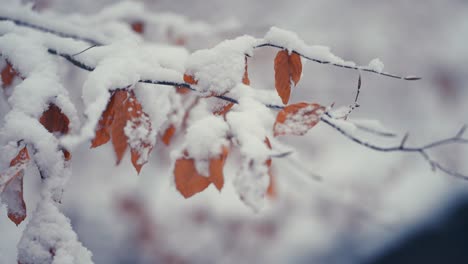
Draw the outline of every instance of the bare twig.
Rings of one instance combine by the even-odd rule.
[[[435,141],[419,147],[406,147],[405,144],[409,134],[405,134],[398,146],[385,147],[372,144],[362,140],[347,132],[342,128],[329,119],[327,115],[324,115],[320,118],[322,122],[328,125],[352,141],[368,148],[381,152],[415,152],[420,154],[430,165],[433,170],[439,169],[441,171],[449,175],[459,178],[463,179],[468,180],[468,176],[451,170],[443,166],[436,161],[432,160],[427,152],[427,150],[431,149],[445,145],[454,144],[468,144],[468,139],[462,138],[465,125],[455,136],[437,141]]]
[[[310,57],[306,55],[295,50],[291,50],[291,52],[295,53],[308,60],[322,64],[327,64],[332,65],[338,67],[349,69],[363,71],[377,74],[392,78],[411,81],[414,80],[420,80],[421,78],[422,77],[412,76],[408,76],[404,77],[389,73],[385,72],[376,71],[376,70],[366,67],[362,66],[352,66],[343,64],[333,63],[330,61],[321,60]],[[256,46],[254,47],[256,48],[267,47],[272,47],[280,49],[287,49],[284,47],[271,43],[264,43]]]
[[[98,46],[99,45],[93,45],[79,52],[72,55],[71,56],[73,57],[83,53],[86,52],[86,51]]]
[[[8,17],[0,16],[0,21],[10,21],[14,23],[18,26],[21,26],[30,28],[59,36],[59,37],[70,38],[87,42],[95,46],[102,46],[103,43],[93,39],[87,37],[83,37],[78,35],[61,32],[48,28],[20,20]],[[328,61],[317,59],[309,56],[296,50],[292,50],[290,51],[297,54],[305,59],[322,64],[327,64],[343,68],[356,70],[368,72],[384,76],[408,81],[421,79],[420,77],[414,76],[408,76],[404,77],[389,73],[385,72],[381,72],[371,68],[363,66],[354,66],[343,64],[335,63]],[[262,43],[252,48],[272,47],[285,50],[286,48],[280,45],[272,43]]]
[[[0,16],[0,21],[8,21],[12,22],[18,26],[26,27],[34,29],[40,31],[56,35],[60,37],[67,38],[71,38],[73,39],[82,41],[87,42],[93,45],[99,46],[104,45],[101,43],[93,39],[76,35],[57,31],[52,29],[37,25],[31,23],[16,19],[2,16]]]

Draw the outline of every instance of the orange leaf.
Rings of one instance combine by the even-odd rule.
[[[14,79],[14,77],[18,75],[18,74],[13,68],[11,64],[7,61],[7,65],[5,66],[1,72],[2,84],[3,82],[2,87],[5,88],[6,88],[11,85]]]
[[[210,182],[208,178],[201,175],[197,172],[194,159],[181,158],[176,161],[174,169],[175,182],[177,190],[186,198],[190,197],[197,193],[201,192],[209,186]]]
[[[301,76],[302,70],[302,64],[301,59],[299,55],[295,53],[289,55],[287,50],[282,50],[277,53],[274,63],[275,77],[275,87],[279,96],[281,97],[283,103],[287,104],[289,101],[291,93],[291,82],[293,82],[295,86],[299,81]]]
[[[324,113],[325,109],[326,108],[318,104],[311,104],[302,102],[295,104],[289,105],[283,108],[278,114],[273,128],[275,136],[282,135],[301,135],[305,134],[308,130],[315,126],[320,120],[320,116]]]
[[[140,155],[136,150],[132,149],[131,150],[131,161],[134,167],[137,171],[138,175],[140,173],[141,169],[144,164],[137,163],[140,157]]]
[[[124,104],[127,101],[128,97],[127,91],[123,90],[118,90],[113,94],[114,100],[114,118],[112,122],[110,131],[112,135],[111,138],[114,151],[117,157],[116,163],[120,164],[128,145],[127,140],[124,129],[127,123],[128,119],[128,111]]]
[[[45,111],[43,113],[41,117],[40,118],[40,122],[50,133],[54,133],[57,132],[61,134],[67,134],[69,130],[69,121],[68,117],[64,114],[62,112],[60,108],[54,104],[49,104],[49,108]]]
[[[11,221],[18,225],[26,218],[26,206],[23,197],[23,186],[24,168],[27,163],[30,159],[28,151],[26,147],[23,147],[19,152],[16,157],[11,160],[10,164],[10,168],[14,169],[10,178],[6,182],[3,189],[2,194],[1,192],[2,200],[6,203],[8,210],[8,216]]]
[[[289,57],[289,68],[291,79],[294,83],[294,85],[297,85],[301,77],[302,71],[302,64],[300,55],[296,54],[298,53],[293,52]]]
[[[271,168],[272,164],[272,160],[271,158],[266,161],[266,165],[268,166],[268,172],[270,180],[267,190],[266,194],[270,197],[275,197],[276,195],[276,185],[274,180],[273,175]],[[270,141],[268,137],[267,138],[266,136],[264,141],[268,148],[271,150],[272,148]]]
[[[186,74],[184,74],[183,78],[186,83],[191,84],[197,84],[198,82],[199,81],[195,80],[193,76]]]
[[[110,127],[113,121],[114,117],[114,113],[115,97],[113,96],[112,95],[107,105],[105,110],[102,114],[98,124],[95,137],[92,141],[91,149],[97,147],[106,143],[110,140]]]
[[[218,109],[213,112],[213,114],[218,115],[224,115],[232,108],[234,104],[229,102],[219,102],[220,106],[219,109]]]
[[[183,78],[185,83],[192,84],[197,84],[197,82],[192,75],[184,74]],[[186,94],[190,92],[190,89],[187,88],[182,86],[177,86],[176,92],[180,94]]]
[[[291,91],[291,84],[289,70],[289,56],[287,50],[282,50],[277,53],[274,61],[275,79],[275,87],[279,96],[281,97],[283,104],[287,104],[289,100]]]
[[[30,159],[30,157],[28,151],[26,147],[23,147],[18,153],[16,157],[10,161],[10,167],[16,166],[18,165],[27,163]]]
[[[161,138],[165,145],[169,145],[170,143],[170,141],[174,134],[176,130],[175,126],[174,125],[170,125],[166,130]]]
[[[133,22],[131,25],[133,31],[141,34],[144,32],[144,26],[143,22],[139,21],[137,22]]]
[[[273,198],[275,198],[277,195],[276,185],[276,181],[271,170],[271,167],[269,167],[269,171],[268,171],[270,182],[267,189],[266,193],[268,197]]]
[[[125,107],[124,111],[128,114],[126,127],[128,125],[127,129],[130,129],[131,133],[136,130],[141,131],[140,127],[146,129],[146,134],[141,137],[142,138],[137,138],[133,145],[130,145],[131,151],[131,161],[138,173],[140,172],[141,168],[147,161],[147,157],[151,151],[153,147],[151,139],[151,123],[148,115],[143,112],[142,105],[138,101],[132,90],[128,94],[128,98],[125,102]],[[141,155],[143,154],[144,158],[145,159],[141,160]],[[130,141],[127,139],[128,143]],[[131,139],[134,141],[135,139]]]
[[[215,185],[218,190],[221,190],[224,184],[224,176],[223,174],[224,164],[228,154],[228,149],[227,147],[223,147],[221,155],[219,157],[210,159],[210,176],[208,177],[211,182]]]
[[[125,132],[126,128],[132,130],[138,129],[142,126],[146,128],[148,133],[151,132],[151,124],[148,115],[144,113],[141,105],[138,101],[133,91],[121,90],[116,90],[112,95],[106,109],[103,113],[99,122],[95,137],[92,142],[92,147],[97,147],[111,140],[117,160],[115,161],[118,165],[121,161],[129,144],[129,140]],[[140,172],[142,166],[147,162],[146,157],[152,149],[153,146],[149,143],[147,138],[138,138],[132,139],[131,154],[131,161],[138,173]],[[141,160],[141,153],[145,154],[145,159]],[[149,133],[143,136],[150,136]]]

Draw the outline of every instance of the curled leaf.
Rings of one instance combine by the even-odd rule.
[[[311,104],[302,102],[295,104],[289,105],[283,108],[278,114],[273,128],[275,136],[282,135],[301,135],[305,134],[308,130],[315,126],[320,120],[320,116],[325,112],[325,107],[318,104]]]

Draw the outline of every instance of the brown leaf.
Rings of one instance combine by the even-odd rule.
[[[191,84],[196,84],[198,83],[197,79],[196,81],[192,75],[184,74],[183,78],[186,83]]]
[[[277,53],[274,63],[275,77],[275,87],[279,96],[281,97],[283,104],[287,104],[289,101],[291,93],[291,82],[293,82],[295,86],[299,81],[301,76],[302,70],[302,64],[300,56],[293,52],[290,56],[287,50],[282,50]]]
[[[133,31],[139,33],[139,34],[143,34],[144,30],[144,23],[140,21],[136,21],[138,22],[133,22],[131,25]]]
[[[64,160],[67,161],[71,160],[71,156],[70,152],[64,149],[62,149],[63,154],[64,156]]]
[[[68,117],[64,114],[62,112],[60,108],[54,104],[51,103],[46,111],[45,110],[40,118],[40,123],[51,133],[67,134],[69,130],[69,121]]]
[[[125,102],[128,101],[128,95],[127,91],[123,90],[118,90],[113,94],[114,100],[114,118],[110,127],[111,137],[112,144],[117,158],[116,163],[120,164],[128,145],[127,140],[124,129],[127,123],[129,117],[127,108],[125,106]]]
[[[271,167],[272,165],[272,159],[270,158],[266,161],[266,165],[268,166],[268,173],[270,181],[268,186],[266,194],[271,198],[276,197],[276,186],[273,175]],[[271,150],[272,148],[270,141],[268,137],[267,138],[266,136],[264,141],[268,148]]]
[[[292,52],[290,56],[289,54],[289,67],[291,79],[294,83],[294,85],[297,85],[301,77],[302,71],[302,64],[300,55],[294,52]]]
[[[175,133],[176,129],[174,125],[170,125],[165,131],[162,137],[161,138],[163,142],[165,145],[169,145],[172,138]]]
[[[224,182],[224,176],[223,174],[224,164],[228,154],[228,149],[227,147],[223,147],[221,155],[219,157],[210,159],[210,174],[208,178],[216,187],[219,191],[223,188]]]
[[[177,190],[186,198],[193,196],[193,195],[202,191],[208,187],[211,182],[208,178],[201,175],[197,172],[194,159],[181,158],[176,161],[174,169],[175,182]]]
[[[301,135],[305,134],[308,130],[315,126],[320,120],[320,116],[324,113],[325,109],[326,108],[318,104],[311,104],[302,102],[295,104],[289,105],[283,108],[278,114],[273,128],[275,136],[282,135]]]
[[[287,104],[289,100],[291,91],[291,85],[289,69],[289,56],[287,50],[282,50],[277,53],[274,63],[275,77],[275,85],[278,95],[281,97],[283,104]]]
[[[110,140],[110,128],[112,124],[114,117],[114,113],[115,97],[113,96],[112,95],[107,105],[105,110],[102,114],[98,124],[95,137],[92,141],[91,149],[97,147],[106,143]]]
[[[213,111],[214,116],[215,115],[224,115],[232,108],[234,104],[229,102],[219,102],[220,105],[218,110]]]
[[[9,62],[7,60],[7,65],[5,66],[1,72],[2,83],[2,88],[5,88],[9,87],[12,83],[14,79],[18,74]]]
[[[141,126],[146,126],[151,133],[151,124],[148,115],[144,113],[141,105],[138,101],[133,91],[121,90],[116,90],[112,95],[106,109],[103,113],[97,127],[96,135],[92,142],[92,147],[96,147],[108,142],[110,138],[117,158],[116,163],[119,165],[128,147],[128,138],[125,132],[125,127],[130,123],[129,129],[137,129]],[[141,152],[146,151],[145,155],[150,153],[153,146],[148,142],[147,138],[141,138],[135,143],[134,147],[131,147],[131,161],[138,173],[140,172],[141,168],[147,161],[145,160],[141,161]],[[144,136],[150,136],[149,134]]]
[[[273,198],[277,197],[277,192],[276,181],[271,169],[271,167],[269,167],[269,169],[268,173],[270,181],[267,189],[266,193],[268,197]]]
[[[195,161],[193,158],[184,157],[177,160],[175,164],[174,171],[175,181],[177,190],[186,198],[193,196],[193,195],[202,191],[208,187],[211,182],[219,190],[223,189],[224,182],[224,176],[223,172],[225,161],[229,151],[227,147],[223,147],[220,155],[210,159],[209,170],[210,175],[206,176],[201,174],[196,170]],[[185,152],[183,156],[187,156],[187,152]]]
[[[50,133],[58,133],[59,136],[65,134],[69,133],[69,120],[67,116],[63,113],[59,107],[52,103],[51,103],[46,111],[44,111],[39,121]],[[71,155],[66,149],[62,149],[64,156],[64,160],[67,161],[71,159]]]
[[[142,164],[138,163],[139,157],[140,159],[140,155],[137,150],[131,149],[131,160],[132,164],[136,170],[138,174],[140,173],[141,169],[144,164]]]
[[[18,225],[25,219],[27,215],[26,211],[26,207],[23,196],[23,187],[24,167],[30,159],[28,151],[26,147],[23,147],[15,157],[11,160],[10,164],[10,168],[13,168],[13,174],[7,181],[4,186],[2,193],[2,200],[6,203],[8,210],[8,216],[11,221]]]

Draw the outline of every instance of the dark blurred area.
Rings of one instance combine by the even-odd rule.
[[[422,263],[429,264],[452,263],[468,263],[467,236],[468,238],[468,202],[466,199],[456,206],[438,220],[410,234],[394,246],[388,249],[376,257],[364,263],[367,264],[384,264],[407,263]]]

